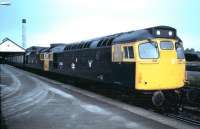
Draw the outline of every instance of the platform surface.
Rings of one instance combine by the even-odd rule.
[[[47,81],[45,81],[19,69],[6,65],[0,65],[1,69],[0,73],[1,79],[1,84],[0,82],[1,89],[2,107],[2,111],[9,129],[170,129],[174,127],[172,127],[147,118],[144,116],[132,113],[114,106],[74,92],[66,89],[64,90],[59,88],[59,84],[52,83]]]

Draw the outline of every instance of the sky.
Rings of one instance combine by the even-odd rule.
[[[84,40],[116,33],[129,31],[132,30],[136,30],[154,26],[163,25],[171,26],[177,29],[177,34],[183,41],[185,48],[195,48],[195,50],[200,50],[200,14],[199,16],[200,8],[200,0],[0,0],[0,1],[9,1],[12,6],[0,6],[0,40],[7,37],[14,41],[20,45],[22,44],[22,28],[21,21],[23,18],[27,19],[26,29],[27,41],[27,47],[34,46],[48,46],[52,43],[69,43]]]

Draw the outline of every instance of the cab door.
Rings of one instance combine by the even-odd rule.
[[[154,90],[159,87],[159,84],[156,82],[159,82],[159,73],[161,72],[159,67],[160,67],[159,63],[160,63],[159,53],[158,44],[155,42],[151,42],[145,41],[147,42],[140,43],[138,46],[137,52],[138,54],[138,58],[136,62],[136,83],[135,85],[137,90]]]
[[[44,60],[44,71],[49,71],[49,61],[48,60]]]
[[[135,55],[134,47],[134,43],[125,43],[121,44],[118,44],[112,45],[112,62],[114,62],[114,65],[112,67],[112,75],[114,79],[114,83],[119,84],[121,84],[130,88],[134,88],[135,76],[135,59],[134,55]]]
[[[44,71],[49,71],[49,54],[45,53],[44,56],[44,63],[43,67]]]

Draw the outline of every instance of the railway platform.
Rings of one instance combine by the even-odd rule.
[[[1,89],[1,107],[3,116],[8,129],[169,129],[174,128],[189,129],[193,129],[194,127],[173,119],[166,117],[160,115],[140,108],[127,105],[93,93],[79,89],[70,85],[65,84],[48,79],[25,71],[16,68],[8,65],[0,65],[0,73],[1,81],[0,85]]]

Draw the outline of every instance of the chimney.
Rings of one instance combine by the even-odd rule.
[[[22,19],[22,46],[25,50],[26,46],[26,19]]]

